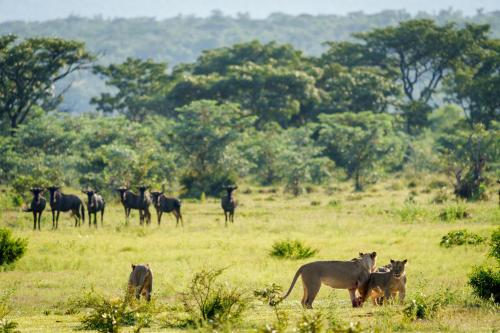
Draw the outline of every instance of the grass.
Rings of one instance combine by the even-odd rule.
[[[420,193],[413,206],[405,206],[404,201],[411,189],[392,181],[378,184],[360,194],[352,193],[352,184],[339,183],[334,194],[329,195],[321,188],[297,198],[266,188],[255,188],[237,195],[240,205],[235,215],[235,223],[224,227],[222,210],[218,199],[208,198],[202,203],[195,200],[183,200],[184,228],[175,228],[174,216],[164,216],[161,228],[154,223],[147,227],[138,227],[138,214],[134,211],[129,224],[125,225],[123,208],[111,198],[106,198],[108,204],[103,228],[73,227],[73,218],[62,213],[58,232],[50,231],[50,211],[43,214],[41,232],[32,231],[31,215],[16,209],[0,209],[0,227],[10,227],[14,237],[28,238],[29,242],[26,254],[11,270],[0,273],[0,287],[15,290],[10,301],[13,310],[7,318],[18,323],[20,332],[71,332],[79,327],[82,314],[68,311],[71,301],[92,288],[110,298],[120,296],[127,282],[131,263],[148,263],[154,272],[153,298],[158,303],[173,307],[178,306],[180,295],[189,285],[194,274],[204,269],[225,268],[223,278],[231,285],[251,293],[274,283],[287,289],[298,267],[313,260],[351,259],[359,252],[377,251],[379,265],[384,265],[391,259],[407,259],[408,299],[420,293],[430,296],[451,285],[462,297],[440,310],[440,315],[430,320],[405,321],[402,306],[376,308],[367,303],[362,309],[352,309],[347,291],[322,287],[314,305],[317,310],[324,312],[326,318],[332,312],[345,323],[351,322],[382,331],[411,331],[434,332],[442,330],[457,332],[489,332],[500,329],[499,310],[475,299],[467,282],[472,267],[484,262],[489,249],[486,243],[473,247],[442,248],[439,244],[442,236],[452,230],[465,229],[487,238],[500,222],[500,211],[493,195],[490,201],[464,204],[471,217],[448,223],[439,218],[442,207],[429,203],[436,192]],[[319,252],[309,259],[278,260],[268,255],[273,243],[284,239],[299,239]],[[237,330],[252,331],[274,321],[273,309],[255,298],[249,311],[245,312]],[[300,305],[302,289],[300,280],[292,293],[280,306],[290,320],[289,330],[293,329],[305,314]],[[141,332],[183,331],[179,328],[166,327],[159,321],[153,321],[150,328],[144,328]],[[312,201],[327,202],[342,202],[341,208],[329,204],[312,206]],[[419,191],[428,185],[417,184]],[[171,313],[166,311],[162,315],[167,318]]]

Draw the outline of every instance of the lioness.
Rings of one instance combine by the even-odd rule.
[[[356,298],[356,289],[361,287],[365,288],[371,273],[376,268],[376,252],[370,253],[359,253],[360,257],[347,261],[318,261],[309,263],[304,265],[299,268],[295,275],[288,291],[281,299],[285,299],[291,292],[299,276],[301,276],[304,290],[304,294],[301,303],[304,308],[312,309],[312,304],[323,283],[333,288],[342,289],[348,289],[353,307],[357,307],[361,305],[359,298]]]
[[[132,271],[129,278],[128,287],[130,293],[135,293],[135,298],[139,299],[141,294],[145,297],[148,302],[151,298],[152,287],[153,281],[153,275],[151,270],[148,265],[136,265],[132,264]]]
[[[370,276],[366,290],[361,296],[361,301],[364,302],[367,297],[371,297],[375,305],[384,303],[383,301],[393,298],[399,293],[399,300],[402,304],[405,296],[406,284],[405,265],[408,261],[406,259],[402,261],[395,261],[391,259],[390,264],[385,267],[390,267],[390,270],[385,272],[373,272]]]

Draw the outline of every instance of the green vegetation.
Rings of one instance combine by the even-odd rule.
[[[477,245],[482,243],[486,240],[484,238],[476,234],[472,233],[465,229],[461,230],[451,231],[444,235],[441,240],[440,245],[446,247],[451,247],[461,245]]]
[[[12,238],[12,234],[11,230],[4,228],[0,228],[0,267],[5,265],[9,265],[15,262],[21,258],[25,253],[27,249],[28,241],[27,239],[17,238]]]
[[[488,300],[492,300],[497,303],[500,303],[500,269],[496,268],[489,267],[483,266],[479,266],[474,268],[474,269],[469,276],[469,284],[473,289],[475,294],[484,299]]]
[[[284,241],[279,241],[274,243],[270,252],[270,255],[274,257],[288,259],[303,259],[311,257],[315,255],[319,251],[316,249],[314,249],[304,244],[298,240],[286,240]]]

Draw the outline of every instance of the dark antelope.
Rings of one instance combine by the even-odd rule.
[[[126,187],[121,187],[117,189],[120,194],[121,201],[124,207],[125,211],[126,219],[128,220],[130,213],[131,209],[135,209],[139,210],[140,220],[140,224],[142,225],[145,217],[147,219],[147,223],[150,224],[151,215],[149,211],[149,205],[151,204],[151,200],[146,192],[147,186],[139,186],[139,195],[132,192]]]
[[[37,222],[38,220],[38,230],[40,230],[40,224],[42,212],[43,212],[46,206],[46,201],[44,197],[43,198],[43,193],[44,189],[42,188],[35,187],[30,190],[33,194],[33,199],[32,199],[30,207],[24,210],[24,211],[33,213],[33,223],[34,221],[33,229],[36,230]]]
[[[102,196],[96,193],[98,192],[93,190],[82,191],[82,192],[87,195],[88,200],[87,201],[87,208],[89,219],[89,227],[91,226],[92,218],[92,213],[94,216],[94,225],[97,229],[97,213],[100,212],[101,214],[101,226],[103,226],[103,218],[105,207],[105,202]]]
[[[178,225],[180,219],[181,223],[181,226],[183,226],[183,223],[181,211],[181,202],[178,198],[165,196],[162,192],[156,191],[152,191],[154,192],[150,192],[153,204],[156,210],[157,214],[158,221],[158,225],[160,225],[163,212],[169,213],[173,213],[176,219],[176,228]]]
[[[227,192],[227,195],[222,197],[221,200],[221,205],[224,211],[225,219],[225,223],[227,227],[227,224],[228,220],[233,223],[234,223],[234,213],[235,209],[237,206],[237,202],[234,197],[233,192],[233,191],[237,189],[237,185],[230,185],[228,186],[223,186],[223,190],[224,188]]]
[[[60,212],[66,212],[70,211],[75,218],[75,227],[80,225],[80,218],[83,222],[85,221],[84,204],[82,200],[78,196],[70,194],[66,195],[61,192],[60,187],[52,186],[47,188],[50,192],[50,203],[52,214],[53,229],[58,229],[58,221]]]

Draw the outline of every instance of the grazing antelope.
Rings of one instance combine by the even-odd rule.
[[[59,215],[61,211],[64,212],[71,211],[75,219],[75,227],[80,225],[80,219],[85,223],[84,203],[78,196],[70,194],[64,194],[60,191],[60,187],[54,186],[49,186],[48,189],[50,193],[50,203],[52,214],[53,229],[57,229],[58,225]]]
[[[228,220],[233,223],[234,223],[234,213],[235,209],[237,206],[237,202],[234,197],[233,192],[235,190],[238,188],[236,185],[230,185],[228,186],[223,186],[223,190],[224,188],[227,192],[227,195],[222,197],[221,200],[221,205],[224,211],[225,219],[225,223],[226,227],[227,225]]]
[[[173,213],[176,219],[176,228],[178,225],[180,219],[181,223],[181,226],[183,226],[183,221],[181,211],[181,202],[178,198],[165,196],[162,192],[156,191],[152,191],[154,192],[150,192],[153,204],[156,210],[157,214],[158,221],[158,225],[160,225],[163,212],[169,213]]]

